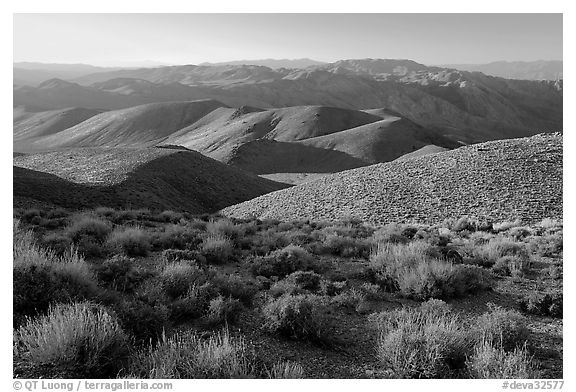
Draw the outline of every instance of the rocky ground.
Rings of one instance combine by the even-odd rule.
[[[351,217],[375,224],[383,224],[391,222],[436,222],[446,218],[467,215],[481,216],[498,221],[519,218],[527,222],[534,222],[546,217],[562,217],[562,137],[560,133],[538,135],[528,138],[502,140],[467,146],[454,150],[407,160],[379,164],[334,174],[288,189],[273,193],[224,209],[223,214],[232,217],[252,217],[284,220],[299,219],[334,220]]]

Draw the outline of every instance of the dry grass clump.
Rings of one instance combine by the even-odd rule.
[[[254,356],[243,338],[235,338],[231,336],[227,329],[205,340],[201,339],[198,335],[190,331],[178,332],[169,338],[164,335],[157,347],[151,347],[135,355],[128,369],[129,376],[140,378],[163,379],[191,379],[214,378],[222,379],[251,378],[255,377]]]
[[[234,246],[232,241],[227,237],[221,234],[210,234],[201,241],[200,248],[202,254],[210,264],[224,264],[230,261],[233,253]]]
[[[258,257],[254,259],[251,267],[252,271],[255,276],[261,275],[267,277],[276,276],[281,278],[299,270],[302,271],[312,269],[313,265],[313,257],[306,250],[299,246],[295,245],[289,245],[281,249],[272,252],[268,255],[262,257]]]
[[[71,224],[67,227],[66,231],[69,237],[75,242],[79,242],[84,237],[90,237],[99,243],[104,242],[107,236],[112,230],[112,226],[110,222],[92,214],[86,213],[73,215]]]
[[[519,219],[517,219],[513,221],[507,221],[495,223],[493,225],[493,231],[497,233],[506,231],[512,228],[517,227],[522,225],[522,221]]]
[[[159,277],[160,283],[164,291],[172,298],[177,298],[186,294],[193,285],[199,285],[205,283],[207,278],[203,270],[194,264],[182,261],[183,262],[175,262],[167,264],[161,272]]]
[[[231,221],[227,219],[221,219],[217,220],[211,219],[206,225],[206,232],[212,235],[217,236],[223,236],[227,237],[231,239],[238,239],[244,234],[244,230],[242,225],[236,225]]]
[[[473,346],[473,339],[470,334],[469,330],[457,316],[453,314],[447,305],[441,301],[430,301],[415,309],[404,309],[376,314],[372,317],[376,324],[379,331],[379,336],[377,344],[378,356],[383,365],[393,370],[395,378],[450,378],[456,376],[465,369],[467,356],[471,353]]]
[[[274,364],[268,373],[268,378],[273,379],[300,379],[304,378],[304,371],[301,365],[297,363],[290,361],[285,361]]]
[[[72,374],[76,376],[102,378],[114,376],[127,356],[128,352],[129,339],[115,319],[101,306],[88,303],[75,303],[73,304],[61,304],[51,308],[47,315],[31,320],[26,324],[19,328],[16,334],[17,345],[31,364],[38,366],[52,366],[67,374]]]
[[[124,254],[128,256],[146,256],[151,249],[150,236],[145,230],[139,227],[125,227],[123,228],[116,228],[110,233],[106,241],[108,247],[118,253]]]
[[[395,288],[403,295],[409,298],[424,300],[431,298],[446,299],[457,297],[491,288],[493,283],[489,273],[478,267],[467,265],[456,265],[439,258],[431,247],[423,241],[414,241],[408,244],[389,244],[380,245],[372,255],[370,266],[375,272],[378,280],[388,289]]]
[[[512,351],[506,351],[501,347],[495,346],[489,341],[483,341],[475,347],[474,352],[467,361],[466,364],[468,371],[467,375],[469,378],[482,379],[533,379],[538,378],[538,373],[536,370],[531,357],[525,347],[516,348]]]
[[[375,314],[370,317],[376,324],[380,334],[377,344],[379,358],[383,365],[392,370],[395,378],[449,378],[460,377],[483,378],[519,378],[536,375],[527,351],[528,333],[525,322],[521,315],[514,311],[491,306],[488,312],[468,322],[456,315],[446,303],[438,300],[431,300],[424,303],[418,308],[408,308]]]
[[[264,318],[264,328],[271,332],[276,332],[289,337],[306,340],[317,340],[322,338],[323,332],[322,318],[319,315],[318,308],[322,306],[316,296],[300,295],[290,295],[286,294],[276,299],[272,299],[263,307],[262,311]]]
[[[563,317],[563,294],[561,290],[556,292],[550,292],[542,293],[534,292],[526,295],[519,300],[519,304],[522,311],[531,314],[561,318]]]
[[[167,224],[161,232],[154,233],[152,240],[152,244],[155,249],[195,249],[201,242],[201,238],[202,232],[199,230],[187,225],[173,224]]]
[[[240,313],[243,309],[243,307],[240,301],[234,298],[219,295],[219,296],[211,300],[209,304],[207,316],[209,322],[214,325],[227,324],[233,324],[238,320]]]
[[[70,248],[61,256],[56,255],[53,251],[40,248],[34,240],[32,232],[22,230],[17,221],[14,226],[13,247],[13,286],[14,322],[17,326],[25,315],[29,316],[47,310],[51,303],[92,298],[97,294],[98,290],[95,277],[87,264],[74,248]]]
[[[495,237],[490,239],[487,243],[475,245],[471,250],[472,256],[479,265],[487,267],[491,267],[501,258],[507,256],[512,256],[516,257],[524,263],[528,264],[530,261],[530,257],[527,245],[522,242],[513,241],[507,238]]]
[[[478,317],[476,324],[477,335],[508,351],[516,348],[525,346],[529,339],[530,334],[525,317],[515,310],[508,310],[488,303],[489,311]]]

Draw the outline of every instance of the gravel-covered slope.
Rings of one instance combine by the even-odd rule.
[[[520,218],[528,222],[539,220],[545,217],[562,217],[562,135],[556,134],[539,134],[529,138],[502,140],[467,146],[453,150],[402,161],[384,163],[338,173],[288,189],[271,193],[243,203],[225,208],[222,212],[228,216],[270,218],[284,220],[299,219],[334,220],[352,216],[377,224],[399,221],[418,222],[437,222],[445,218],[466,215],[482,216],[497,220]]]

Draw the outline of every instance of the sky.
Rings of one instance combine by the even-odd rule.
[[[410,59],[427,65],[448,64],[476,64],[500,61],[562,60],[562,14],[14,14],[14,62],[27,61],[58,63],[81,63],[105,66],[135,66],[159,64],[194,64],[237,60],[310,58],[315,60],[330,62],[342,59],[363,58],[383,58]]]

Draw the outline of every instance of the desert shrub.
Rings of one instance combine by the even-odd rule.
[[[543,293],[533,292],[524,296],[519,300],[519,304],[522,311],[531,314],[561,318],[563,317],[563,295],[561,291],[559,292],[551,292]]]
[[[117,224],[135,223],[135,222],[147,220],[151,220],[152,216],[148,209],[138,209],[136,210],[129,209],[123,210],[116,211],[112,218],[113,222]]]
[[[526,262],[528,262],[530,258],[526,244],[519,242],[512,241],[505,238],[497,237],[492,239],[487,243],[483,245],[479,245],[473,248],[473,257],[477,260],[476,263],[485,267],[492,267],[499,258],[506,256],[514,256]]]
[[[424,242],[416,241],[406,245],[400,244],[387,244],[379,246],[376,252],[372,254],[370,266],[375,273],[376,283],[388,290],[398,289],[405,297],[421,300],[425,300],[430,298],[447,299],[457,297],[491,288],[493,283],[489,273],[478,267],[467,265],[456,265],[438,258],[440,254],[436,255],[433,248]]]
[[[55,254],[61,256],[70,249],[73,243],[71,239],[67,235],[60,233],[50,233],[45,235],[42,239],[42,245],[47,248],[52,250]]]
[[[421,300],[425,300],[431,298],[444,299],[448,299],[462,296],[469,293],[473,293],[490,288],[490,280],[486,272],[478,267],[463,265],[459,265],[455,266],[445,262],[436,260],[432,260],[426,263],[422,263],[413,268],[407,269],[402,273],[396,276],[400,291],[405,297]]]
[[[362,300],[367,301],[376,301],[382,299],[382,295],[381,291],[380,286],[375,284],[369,283],[363,283],[358,289]]]
[[[321,275],[315,273],[310,271],[297,271],[287,276],[286,280],[290,281],[305,290],[313,291],[317,291],[320,287]]]
[[[207,277],[204,271],[200,268],[197,265],[185,262],[173,262],[165,266],[159,277],[161,285],[166,293],[172,298],[177,298],[187,293],[190,287],[195,284],[200,285],[206,282]]]
[[[297,363],[290,361],[277,362],[279,363],[274,364],[268,373],[268,378],[273,379],[300,379],[304,378],[304,371],[301,365]]]
[[[347,285],[347,281],[333,281],[324,279],[320,283],[320,294],[327,296],[334,296],[339,294],[343,292]]]
[[[509,236],[515,240],[518,241],[522,240],[532,234],[532,230],[529,227],[525,226],[520,226],[512,228],[508,231],[508,236]]]
[[[155,249],[194,249],[202,242],[201,234],[203,233],[199,230],[191,227],[175,224],[169,224],[164,227],[164,231],[157,233],[153,236],[152,243]]]
[[[404,227],[403,225],[396,223],[392,223],[384,226],[374,232],[372,237],[372,241],[377,244],[390,243],[398,244],[399,243],[406,243],[410,240],[403,235]]]
[[[276,332],[286,336],[298,339],[313,340],[319,339],[322,335],[322,322],[317,309],[320,305],[318,301],[314,297],[303,295],[284,295],[279,298],[270,300],[262,309],[264,320],[264,328],[271,332]]]
[[[279,233],[272,229],[268,229],[259,233],[252,238],[252,247],[255,254],[266,254],[272,251],[274,251],[287,246],[291,243],[286,233]]]
[[[71,224],[67,227],[66,231],[68,235],[73,241],[77,243],[84,237],[89,237],[99,244],[103,243],[112,229],[110,222],[102,219],[97,216],[90,214],[82,213],[82,214],[73,215]]]
[[[542,271],[551,278],[556,280],[557,279],[562,279],[563,277],[563,269],[562,265],[551,265],[549,266]]]
[[[233,253],[233,243],[228,237],[221,235],[216,235],[212,234],[204,238],[200,246],[201,253],[209,264],[224,264],[230,261]]]
[[[522,258],[518,256],[504,256],[497,259],[496,263],[492,266],[491,270],[496,273],[503,276],[522,276],[528,272],[530,267],[530,263],[529,259]]]
[[[103,261],[100,265],[95,266],[95,270],[99,281],[109,288],[123,292],[130,293],[134,291],[141,283],[153,275],[153,273],[137,265],[134,260],[125,256],[117,255]]]
[[[206,260],[198,251],[189,250],[173,249],[167,249],[162,252],[163,259],[167,262],[181,261],[185,260],[198,262],[200,264],[205,264]]]
[[[494,346],[492,342],[488,341],[483,341],[476,346],[472,355],[467,361],[468,377],[478,379],[533,379],[538,377],[538,374],[534,368],[532,361],[525,347],[516,348],[512,351],[506,351],[502,347]]]
[[[155,219],[161,222],[177,223],[184,219],[184,215],[181,213],[169,210],[166,210],[156,215]]]
[[[210,301],[208,311],[207,318],[209,322],[214,325],[229,324],[235,323],[238,319],[240,312],[244,309],[240,301],[231,297],[225,297],[220,295]]]
[[[516,227],[521,226],[522,222],[520,219],[517,219],[513,221],[507,221],[495,223],[493,225],[493,231],[497,233],[506,231],[512,228]]]
[[[99,293],[94,276],[84,259],[72,248],[59,257],[52,251],[39,248],[34,241],[30,232],[22,232],[17,226],[14,232],[13,255],[13,302],[14,322],[17,326],[22,320],[23,316],[29,316],[46,311],[51,303],[87,299],[93,298]]]
[[[150,304],[138,298],[122,300],[118,303],[113,305],[113,309],[123,330],[135,338],[137,344],[153,342],[157,341],[160,337],[162,333],[168,326],[169,311],[167,306],[162,304]]]
[[[334,255],[345,257],[368,257],[371,247],[371,243],[365,240],[336,234],[328,234],[323,242],[324,251]]]
[[[562,253],[563,249],[563,233],[561,230],[552,234],[545,234],[541,236],[532,236],[527,238],[526,240],[528,243],[529,249],[534,253],[540,256],[547,257],[553,257],[557,256]]]
[[[467,357],[471,354],[473,346],[473,340],[466,325],[443,303],[435,302],[431,304],[425,304],[419,308],[409,308],[376,314],[370,317],[376,323],[379,333],[377,347],[378,357],[383,365],[392,370],[396,378],[451,378],[461,374],[465,368]]]
[[[236,378],[251,378],[255,377],[254,364],[254,355],[245,342],[243,338],[233,338],[226,330],[204,341],[191,331],[179,332],[168,338],[164,336],[161,342],[156,346],[135,355],[128,369],[129,376],[140,378],[165,379]]]
[[[21,220],[26,223],[38,224],[40,222],[41,218],[41,212],[39,209],[31,208],[33,209],[28,209],[23,212],[20,217]]]
[[[549,218],[545,218],[540,222],[539,222],[538,226],[547,230],[556,229],[560,229],[564,226],[562,220]]]
[[[484,245],[488,243],[493,237],[494,239],[494,234],[492,234],[485,232],[479,231],[477,231],[472,233],[468,236],[469,242],[470,240],[470,245],[475,246]]]
[[[54,208],[47,211],[46,212],[46,218],[51,219],[61,218],[65,218],[68,217],[69,213],[66,209],[62,208]]]
[[[370,255],[370,265],[373,270],[388,270],[389,272],[401,268],[413,267],[423,263],[430,259],[429,254],[431,247],[430,245],[422,241],[415,241],[408,244],[379,244],[375,251]]]
[[[258,290],[256,283],[249,279],[233,274],[217,274],[212,280],[212,282],[220,294],[226,297],[231,297],[239,300],[246,305],[250,305]]]
[[[211,299],[217,295],[217,290],[211,283],[207,282],[202,284],[193,284],[184,295],[172,302],[169,307],[170,311],[170,318],[175,321],[180,322],[201,317],[208,309]]]
[[[99,216],[102,216],[108,218],[112,218],[116,215],[116,210],[112,208],[103,206],[94,209],[94,213]]]
[[[220,219],[218,220],[210,220],[206,225],[206,232],[215,236],[223,236],[227,237],[231,239],[236,239],[242,236],[244,233],[242,225],[236,225],[231,221],[227,219]]]
[[[500,346],[505,350],[509,351],[517,347],[521,347],[525,345],[529,338],[530,333],[528,328],[526,320],[518,311],[512,310],[507,310],[489,303],[489,311],[478,317],[476,324],[477,336],[489,341],[495,345]]]
[[[360,290],[353,288],[347,290],[343,290],[331,297],[330,303],[339,307],[356,309],[356,308],[363,300],[363,294]]]
[[[309,292],[302,288],[297,285],[292,281],[288,281],[287,279],[283,279],[278,281],[271,285],[269,289],[269,293],[273,298],[279,297],[285,294],[292,295],[296,295],[305,294]]]
[[[31,320],[17,331],[17,341],[27,355],[27,359],[31,364],[39,366],[53,366],[75,377],[84,377],[107,378],[116,375],[128,353],[129,339],[120,326],[116,319],[109,314],[104,307],[87,303],[59,304],[50,309],[47,315]]]
[[[301,270],[302,271],[312,269],[313,257],[305,250],[301,247],[294,245],[289,245],[284,248],[277,250],[264,257],[258,257],[254,259],[251,267],[252,271],[255,276],[261,275],[267,277],[275,276],[280,277],[284,277],[293,272]]]
[[[270,289],[270,294],[276,297],[286,294],[295,295],[318,291],[320,289],[321,275],[315,273],[310,271],[297,271],[287,276],[285,279],[276,282]]]
[[[106,242],[108,247],[116,252],[129,256],[146,256],[151,249],[150,238],[149,234],[146,231],[139,227],[125,227],[123,228],[115,228],[109,235]]]

